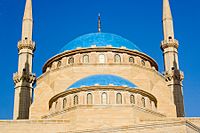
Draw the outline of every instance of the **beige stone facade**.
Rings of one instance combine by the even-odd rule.
[[[95,37],[92,42],[88,47],[82,43],[86,44],[84,36],[80,36],[83,40],[79,42],[78,47],[71,49],[66,49],[48,60],[43,67],[43,74],[38,77],[36,81],[36,86],[34,89],[34,96],[32,99],[32,90],[36,78],[32,71],[32,60],[35,48],[35,44],[32,40],[32,30],[33,26],[32,9],[32,0],[26,0],[26,5],[23,19],[22,38],[18,43],[19,57],[18,72],[14,74],[15,92],[14,115],[12,121],[0,121],[0,132],[7,133],[21,133],[25,132],[36,133],[68,133],[72,132],[77,133],[88,132],[109,133],[113,132],[124,133],[138,133],[142,132],[155,133],[196,133],[200,132],[200,118],[184,118],[184,107],[182,89],[183,88],[182,81],[184,77],[183,72],[180,70],[178,60],[178,41],[174,39],[173,22],[169,2],[168,0],[163,0],[163,32],[164,39],[161,43],[161,47],[164,57],[164,65],[165,70],[162,75],[158,70],[158,66],[155,60],[139,50],[136,46],[128,47],[133,44],[125,39],[117,35],[101,33],[100,14],[98,18],[98,33],[89,34],[89,37]],[[99,46],[94,43],[96,38],[100,38],[100,43],[105,43],[107,39],[111,39],[111,43],[107,43],[103,46]]]

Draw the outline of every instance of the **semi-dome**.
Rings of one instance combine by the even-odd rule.
[[[120,36],[114,34],[108,33],[91,33],[89,34],[83,35],[73,40],[65,45],[60,51],[61,52],[63,52],[67,50],[73,50],[79,48],[89,48],[93,46],[100,47],[104,47],[109,45],[115,48],[126,47],[128,49],[140,51],[140,50],[135,44],[128,40]]]
[[[96,86],[94,85],[106,86],[110,85],[117,86],[125,86],[129,87],[134,88],[137,86],[135,85],[131,82],[126,79],[123,78],[118,76],[107,74],[99,74],[97,75],[92,75],[79,80],[73,84],[69,87],[68,87],[67,91],[69,89],[75,88],[79,88],[83,86]]]

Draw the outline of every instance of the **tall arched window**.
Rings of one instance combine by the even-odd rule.
[[[57,65],[58,69],[61,65],[61,61],[58,61]]]
[[[72,57],[71,56],[68,60],[68,64],[73,64],[74,62],[74,58]]]
[[[145,61],[143,60],[141,60],[141,63],[144,67],[145,65]]]
[[[145,105],[146,103],[145,102],[145,98],[143,96],[141,100],[142,104],[142,108],[143,107],[147,106]]]
[[[58,108],[58,101],[56,101],[55,104],[55,110],[59,109]]]
[[[78,96],[76,94],[74,97],[74,105],[78,105]]]
[[[101,98],[101,103],[103,104],[107,104],[107,93],[103,92]]]
[[[149,100],[150,107],[152,107],[152,102],[153,101]]]
[[[105,63],[105,55],[104,54],[100,54],[99,57],[99,63]]]
[[[136,96],[132,95],[130,97],[130,102],[131,104],[135,104],[135,97]]]
[[[135,61],[133,57],[130,57],[129,60],[130,63],[134,63]]]
[[[116,63],[120,63],[121,62],[121,58],[119,54],[116,54],[114,57],[114,62]]]
[[[88,93],[87,96],[87,104],[92,104],[93,102],[93,98],[91,93]]]
[[[65,109],[66,108],[67,100],[65,97],[63,100],[63,109]]]
[[[118,104],[122,104],[122,97],[121,93],[117,93],[116,96],[116,103]]]
[[[88,55],[84,55],[83,58],[83,63],[89,63],[89,56]]]

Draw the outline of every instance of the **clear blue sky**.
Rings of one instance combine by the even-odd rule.
[[[120,35],[134,42],[142,51],[146,53],[156,60],[159,65],[159,70],[163,72],[163,60],[162,53],[160,49],[160,42],[162,39],[161,19],[162,11],[162,0],[82,0],[33,0],[34,26],[34,39],[36,42],[37,48],[35,53],[33,71],[39,76],[42,71],[42,67],[47,59],[48,59],[57,53],[66,43],[80,35],[97,31],[97,15],[100,11],[102,15],[102,31]],[[200,55],[199,48],[200,50],[200,32],[200,7],[199,9],[200,1],[198,0],[171,0],[171,4],[173,13],[175,28],[175,35],[180,43],[179,53],[180,67],[185,74],[184,85],[184,95],[186,116],[200,116],[200,63],[199,59]],[[0,119],[11,119],[12,117],[14,93],[14,85],[12,79],[13,73],[17,71],[18,56],[17,49],[17,43],[21,36],[21,26],[25,0],[0,0],[0,83]]]

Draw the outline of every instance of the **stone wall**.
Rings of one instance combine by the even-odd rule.
[[[200,132],[200,128],[191,123],[191,122],[187,121],[187,119],[183,120],[177,119],[178,120],[172,119],[174,120],[163,120],[158,122],[152,121],[144,122],[144,121],[140,123],[132,124],[125,126],[120,126],[110,127],[102,126],[98,128],[93,128],[92,126],[89,128],[83,128],[81,129],[77,127],[81,126],[79,124],[71,123],[70,121],[64,120],[31,120],[11,121],[0,121],[0,129],[1,133],[53,133],[103,133],[108,133],[112,132],[121,133],[138,133],[142,132],[149,133],[198,133]],[[75,128],[71,128],[73,124],[75,124]],[[199,121],[199,118],[198,120],[195,121]]]
[[[147,69],[136,65],[109,65],[103,64],[105,65],[81,65],[65,66],[65,67],[48,72],[43,75],[38,79],[36,88],[35,89],[34,97],[34,101],[31,107],[31,114],[30,118],[33,119],[40,119],[41,117],[42,116],[47,114],[49,110],[49,106],[48,104],[50,99],[54,96],[66,90],[70,85],[79,80],[90,75],[99,74],[111,74],[115,75],[120,76],[132,82],[141,89],[154,95],[158,101],[158,112],[162,113],[168,116],[175,116],[176,114],[175,106],[172,102],[172,95],[170,90],[167,86],[164,78],[155,71],[151,69]]]

